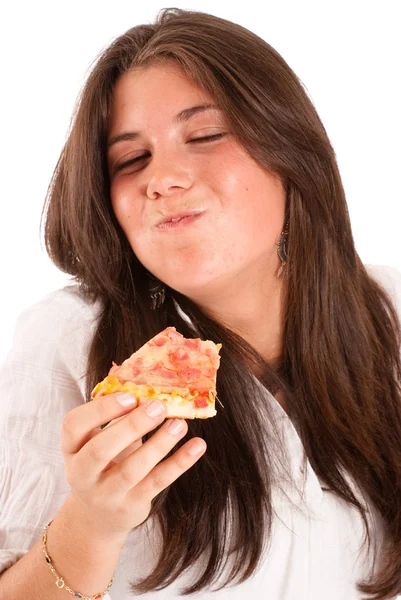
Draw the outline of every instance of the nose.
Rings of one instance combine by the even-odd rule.
[[[156,199],[162,196],[168,197],[173,195],[181,190],[185,190],[191,187],[193,179],[189,166],[184,164],[184,160],[182,156],[175,158],[171,155],[169,158],[153,157],[151,162],[145,171],[149,178],[147,184],[147,196],[151,199]]]

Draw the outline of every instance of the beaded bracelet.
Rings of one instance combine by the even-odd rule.
[[[42,549],[45,555],[46,562],[56,578],[55,584],[59,589],[66,588],[64,589],[75,597],[84,600],[98,600],[102,598],[109,590],[114,580],[114,575],[111,580],[106,590],[102,593],[98,593],[90,597],[84,595],[78,592],[74,592],[68,585],[66,585],[64,580],[56,571],[52,563],[51,558],[48,552],[46,542],[47,544],[47,531],[53,520],[51,520],[45,528],[42,537]]]

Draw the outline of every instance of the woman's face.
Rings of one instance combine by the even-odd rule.
[[[235,139],[222,112],[218,109],[188,110],[196,106],[213,104],[213,99],[193,84],[175,63],[168,63],[126,73],[119,78],[115,86],[110,124],[108,160],[113,210],[137,258],[152,273],[166,284],[193,299],[216,292],[223,286],[248,281],[250,273],[275,274],[279,267],[276,244],[284,224],[285,194],[280,180],[260,167]],[[164,220],[190,212],[200,214],[169,224],[159,224]],[[215,140],[194,141],[200,138],[217,135]]]

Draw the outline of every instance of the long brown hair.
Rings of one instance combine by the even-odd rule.
[[[155,23],[135,26],[116,39],[96,60],[78,100],[68,136],[48,190],[45,229],[46,248],[53,262],[63,271],[71,274],[89,299],[101,300],[102,309],[88,358],[87,393],[107,374],[113,360],[119,363],[167,325],[174,326],[187,337],[200,337],[224,344],[216,391],[223,407],[215,419],[189,421],[189,436],[198,435],[207,440],[207,452],[199,462],[154,500],[151,513],[161,525],[163,547],[154,571],[131,587],[137,593],[165,588],[202,555],[207,557],[205,570],[183,593],[197,592],[212,585],[225,561],[229,541],[236,557],[225,582],[244,581],[258,568],[272,529],[271,462],[265,429],[274,422],[265,398],[256,390],[254,373],[272,393],[283,389],[289,406],[289,415],[297,429],[314,471],[333,492],[360,511],[369,545],[371,537],[363,503],[358,498],[343,473],[348,473],[379,513],[385,524],[385,543],[380,556],[380,568],[368,581],[358,582],[358,589],[379,599],[389,599],[401,591],[401,327],[392,300],[381,285],[370,276],[356,252],[344,192],[334,152],[324,128],[302,83],[282,58],[268,43],[239,25],[206,13],[172,8],[160,10]],[[283,354],[280,363],[269,366],[256,351],[225,325],[210,318],[196,304],[169,287],[164,307],[151,311],[145,270],[134,254],[113,213],[110,200],[106,150],[108,124],[113,87],[118,77],[133,67],[145,67],[167,59],[176,61],[190,78],[213,97],[223,110],[237,139],[259,164],[282,179],[286,192],[286,217],[290,217],[288,251],[290,257],[285,275],[285,317]],[[197,334],[177,309],[177,303],[189,315]]]

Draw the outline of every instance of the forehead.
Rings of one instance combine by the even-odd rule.
[[[116,87],[126,86],[129,82],[134,83],[139,87],[145,87],[150,89],[152,86],[165,85],[167,86],[172,84],[185,86],[189,89],[198,89],[197,85],[187,74],[184,70],[177,62],[170,60],[164,60],[164,61],[146,66],[133,68],[124,73],[118,78]]]
[[[172,117],[178,113],[180,108],[184,109],[195,104],[216,104],[212,96],[202,89],[186,75],[179,65],[172,63],[163,63],[129,71],[119,77],[114,86],[111,109],[111,119],[114,120],[118,117],[133,115],[140,121],[146,120],[150,114],[155,117],[159,114]]]

